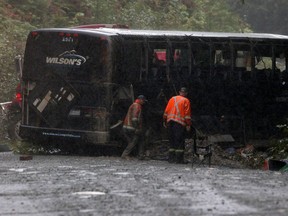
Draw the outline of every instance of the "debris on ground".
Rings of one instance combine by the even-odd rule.
[[[32,160],[33,159],[32,155],[22,155],[18,158],[22,161]]]
[[[264,165],[263,169],[265,170],[276,171],[283,171],[287,172],[288,170],[288,160],[279,160],[271,159],[267,159],[264,161]]]
[[[284,172],[288,172],[288,164],[286,164],[286,165],[282,167],[279,171]]]
[[[246,169],[265,169],[265,161],[270,157],[269,152],[265,151],[260,151],[258,145],[248,144],[244,147],[238,148],[231,146],[226,146],[224,147],[219,144],[213,143],[212,147],[211,166],[220,166],[233,168]],[[169,140],[158,140],[148,144],[146,147],[146,155],[145,159],[162,160],[168,160]],[[192,163],[193,159],[195,159],[195,155],[193,153],[193,147],[194,139],[186,139],[185,146],[185,159],[188,163]],[[32,144],[26,145],[22,142],[14,145],[14,148],[10,148],[14,151],[25,155],[28,152],[31,154],[36,154],[42,151],[34,151],[27,151],[27,148],[31,149]],[[208,161],[201,161],[204,159],[200,157],[196,158],[201,165],[208,165]],[[7,141],[7,137],[5,137],[5,133],[3,131],[2,139]],[[288,170],[287,166],[283,167],[283,172]],[[49,151],[49,154],[55,154],[56,151]],[[58,149],[56,153],[61,154]],[[20,156],[20,160],[25,159]],[[32,157],[27,157],[27,159],[30,158]]]
[[[267,153],[256,150],[252,144],[246,145],[245,147],[237,149],[233,147],[223,148],[220,145],[214,144],[212,146],[212,150],[211,165],[226,166],[226,167],[237,168],[262,169],[264,161],[267,157]],[[152,159],[163,160],[167,160],[168,156],[169,144],[168,139],[163,141],[159,141],[149,145],[146,151],[146,155]],[[193,158],[193,139],[187,139],[185,143],[185,159],[187,162],[191,162]],[[207,165],[207,162],[202,164]]]

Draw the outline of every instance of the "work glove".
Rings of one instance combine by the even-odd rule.
[[[167,124],[164,120],[163,122],[163,127],[166,128],[167,128]]]
[[[186,126],[186,131],[189,132],[191,131],[191,126]]]

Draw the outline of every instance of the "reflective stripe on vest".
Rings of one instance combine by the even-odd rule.
[[[188,117],[183,118],[185,117],[182,117],[181,115],[178,104],[183,101],[185,100],[185,98],[181,98],[177,103],[176,97],[173,97],[174,101],[174,107],[176,110],[176,114],[169,114],[167,115],[167,119],[168,121],[173,119],[173,121],[180,123],[182,125],[186,125],[185,120],[185,118],[186,118],[190,118]]]

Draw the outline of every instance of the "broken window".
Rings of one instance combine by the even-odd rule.
[[[165,42],[149,42],[148,57],[148,80],[158,82],[158,81],[162,82],[167,79],[166,65],[167,61],[167,53],[166,46],[167,46]]]

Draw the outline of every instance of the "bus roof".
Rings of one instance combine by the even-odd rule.
[[[128,25],[118,24],[90,24],[86,25],[82,25],[73,27],[71,28],[85,28],[89,29],[104,28],[123,28],[127,29],[129,28]]]
[[[127,36],[137,36],[141,35],[148,36],[179,36],[188,37],[186,36],[193,37],[197,37],[218,38],[240,38],[238,39],[247,38],[253,38],[258,39],[256,38],[277,39],[288,39],[288,36],[284,35],[277,34],[259,33],[239,33],[217,32],[206,32],[192,31],[188,31],[156,30],[146,30],[124,29],[115,29],[101,28],[103,29],[99,29],[99,31],[120,35]]]
[[[288,40],[288,36],[286,35],[275,34],[265,33],[239,33],[217,32],[210,32],[188,31],[162,30],[147,30],[127,29],[121,28],[123,29],[115,28],[78,28],[56,28],[38,29],[34,31],[55,31],[80,32],[84,33],[101,35],[110,36],[115,36],[117,35],[125,37],[139,37],[143,36],[148,37],[180,37],[195,37],[206,38],[237,39],[241,40],[244,39],[253,39],[258,40],[256,39],[284,40]]]

